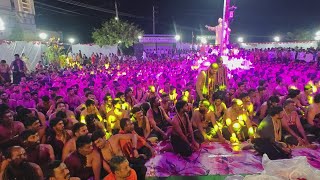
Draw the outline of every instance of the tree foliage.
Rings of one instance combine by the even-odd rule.
[[[112,19],[102,24],[102,27],[98,29],[95,29],[93,33],[92,32],[92,37],[95,43],[96,44],[100,46],[107,45],[113,45],[118,44],[120,41],[122,45],[127,48],[131,46],[136,42],[137,42],[138,38],[139,35],[143,35],[143,31],[137,27],[137,26],[132,23],[127,23],[129,22],[118,20]]]
[[[307,29],[297,29],[292,32],[288,32],[286,35],[286,40],[291,41],[306,41],[313,40],[314,38],[314,33],[311,31]]]

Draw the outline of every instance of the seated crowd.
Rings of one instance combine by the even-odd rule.
[[[96,179],[145,179],[147,170],[145,163],[156,154],[155,148],[160,141],[169,143],[159,151],[170,151],[185,157],[189,156],[200,148],[201,144],[210,142],[235,143],[263,138],[275,142],[282,142],[292,148],[296,146],[310,147],[313,142],[319,141],[320,133],[320,73],[318,73],[316,64],[298,63],[291,61],[279,61],[271,63],[265,59],[255,59],[253,70],[236,70],[227,73],[233,78],[225,78],[224,83],[219,85],[220,69],[224,67],[219,60],[205,69],[200,70],[192,69],[194,59],[188,60],[163,59],[141,63],[137,61],[115,62],[111,64],[82,66],[62,69],[41,67],[29,74],[19,66],[19,54],[16,59],[8,70],[1,68],[2,83],[0,89],[0,179],[62,179]],[[11,84],[11,72],[14,84]],[[7,63],[2,62],[2,67]]]

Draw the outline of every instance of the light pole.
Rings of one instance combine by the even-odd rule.
[[[3,34],[4,29],[5,31],[5,25],[4,21],[0,18],[0,34],[2,37]]]
[[[222,27],[222,34],[220,44],[220,53],[222,56],[223,52],[223,49],[226,44],[226,40],[228,37],[229,20],[230,16],[230,0],[224,0],[223,18]]]
[[[75,40],[74,38],[69,38],[68,40],[70,44],[70,46],[68,50],[69,53],[70,50],[71,48],[71,54],[72,52],[72,45],[74,44]]]
[[[42,49],[42,43],[47,39],[48,35],[45,33],[43,32],[39,34],[40,40],[41,38],[40,49],[40,56],[41,60],[43,63],[44,64],[48,64],[47,60],[46,59],[43,54]]]

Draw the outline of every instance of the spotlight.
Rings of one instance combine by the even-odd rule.
[[[69,43],[73,44],[75,41],[75,39],[73,38],[69,38]]]
[[[275,36],[274,39],[275,42],[280,42],[280,37],[279,36]]]
[[[140,34],[138,37],[139,40],[143,38],[142,37]]]
[[[120,19],[117,17],[115,17],[115,20],[118,21]]]
[[[239,37],[238,40],[239,43],[243,43],[244,41],[243,37]]]
[[[181,37],[180,35],[176,35],[175,38],[176,41],[178,41],[182,38]]]
[[[320,36],[320,31],[318,31],[317,33],[316,31],[316,36]]]
[[[119,40],[118,43],[121,44],[122,42],[123,41]]]
[[[40,33],[39,35],[40,39],[45,40],[46,39],[48,35],[45,33]]]

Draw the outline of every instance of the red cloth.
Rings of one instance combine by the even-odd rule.
[[[133,157],[132,151],[133,149],[133,145],[131,141],[132,140],[120,140],[120,145],[122,150],[124,154],[127,158]],[[136,136],[138,136],[137,143],[137,149],[139,149],[143,147],[144,145],[145,147],[146,142],[144,138],[138,135]],[[121,131],[120,129],[119,134],[128,134],[126,133],[125,133],[122,129]],[[134,130],[132,133],[133,134],[137,134]]]
[[[137,176],[136,172],[132,169],[131,168],[130,175],[130,176],[124,179],[127,180],[137,180]],[[116,178],[114,174],[112,173],[108,174],[103,180],[116,180]]]

